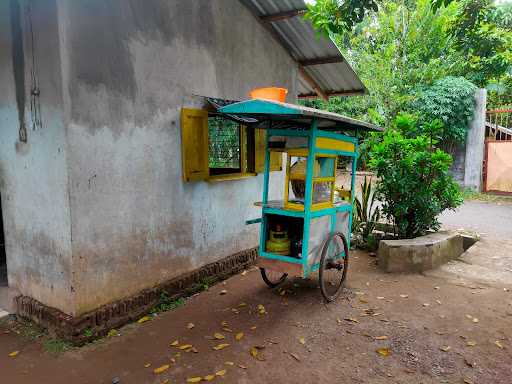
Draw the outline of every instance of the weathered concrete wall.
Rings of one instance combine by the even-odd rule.
[[[450,171],[455,179],[461,187],[474,189],[481,192],[482,186],[482,178],[484,154],[486,103],[486,89],[478,89],[475,94],[475,107],[473,120],[471,121],[466,138],[466,142],[463,146],[456,148],[453,157],[453,164]]]
[[[289,88],[291,96],[295,94],[296,66],[284,51],[237,0],[197,1],[90,0],[86,2],[62,1],[60,7],[66,110],[69,114],[68,143],[73,261],[73,286],[76,293],[76,303],[73,314],[77,315],[119,298],[125,297],[200,266],[257,244],[258,226],[245,227],[244,220],[260,216],[253,203],[261,198],[263,175],[242,180],[212,183],[182,183],[179,113],[182,107],[199,106],[195,95],[234,99],[246,98],[250,89],[260,86],[280,85]]]
[[[9,285],[11,289],[68,312],[73,311],[71,279],[71,251],[70,218],[66,153],[65,118],[62,107],[62,101],[57,8],[54,0],[36,1],[0,1],[0,185],[5,235]],[[20,141],[20,124],[26,124],[27,142]],[[31,92],[37,85],[40,90],[40,97],[32,97]]]
[[[482,189],[482,172],[483,168],[484,152],[486,107],[486,99],[487,91],[484,89],[477,89],[475,96],[475,108],[474,117],[470,125],[470,128],[467,135],[466,148],[465,165],[464,186],[479,191]]]

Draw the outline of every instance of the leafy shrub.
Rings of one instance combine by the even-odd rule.
[[[352,232],[361,237],[361,246],[364,248],[368,246],[370,237],[380,219],[381,214],[380,209],[375,203],[375,191],[373,187],[372,180],[367,180],[366,176],[362,185],[361,183],[361,197],[357,196],[354,201],[354,214],[352,226]]]
[[[421,117],[422,122],[426,123],[436,120],[441,121],[444,127],[440,134],[439,138],[445,148],[464,143],[471,119],[473,118],[474,108],[474,95],[477,88],[474,84],[461,77],[453,77],[449,76],[435,82],[432,86],[425,88],[418,92],[417,97],[412,105],[412,109],[416,111]]]
[[[376,189],[376,198],[382,202],[382,212],[394,225],[396,234],[401,238],[412,238],[423,235],[429,230],[438,230],[440,226],[438,215],[446,209],[454,209],[462,203],[462,197],[458,186],[448,172],[452,159],[450,155],[436,147],[437,141],[433,136],[440,125],[435,123],[424,126],[423,130],[431,134],[412,137],[407,137],[397,129],[391,129],[384,133],[381,141],[374,144],[370,154],[370,168],[375,171],[379,179]]]

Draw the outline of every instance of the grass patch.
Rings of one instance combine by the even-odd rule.
[[[493,202],[499,202],[512,203],[512,196],[496,195],[488,193],[483,193],[476,191],[472,189],[463,189],[463,196],[464,200],[472,201]]]
[[[180,297],[181,298],[174,298],[174,299],[169,296],[167,292],[162,291],[160,295],[159,302],[156,306],[152,308],[150,312],[153,314],[169,311],[175,309],[184,305],[185,303],[185,299]]]
[[[71,349],[72,345],[64,340],[58,339],[46,338],[48,339],[43,340],[42,344],[44,349],[46,352],[56,356],[57,355],[61,354]]]
[[[0,327],[4,328],[9,330],[23,339],[28,341],[41,343],[42,347],[46,352],[56,356],[72,348],[71,344],[61,339],[55,338],[48,334],[45,329],[29,321],[22,319],[17,319],[12,316],[0,320]]]

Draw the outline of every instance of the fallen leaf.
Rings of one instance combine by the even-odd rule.
[[[288,353],[296,360],[300,362],[301,361],[299,357],[294,353],[290,353],[292,352]]]
[[[187,326],[188,329],[191,329],[195,327],[196,326],[192,323],[188,323]]]
[[[365,299],[360,297],[359,300],[359,302],[363,303],[367,303],[369,302]]]
[[[146,368],[149,368],[151,365],[151,363],[147,363],[143,366]]]
[[[247,367],[241,364],[238,364],[238,367],[242,369],[247,369]]]
[[[380,355],[384,357],[387,357],[391,355],[392,353],[390,349],[388,348],[380,348],[375,351]]]
[[[434,288],[435,290],[439,290],[441,288],[439,286],[435,286]]]
[[[225,370],[221,370],[215,373],[215,375],[221,377],[225,375],[227,371],[228,370],[223,369]]]
[[[474,341],[468,341],[466,344],[471,347],[476,345],[476,342]]]
[[[380,300],[384,300],[385,298],[386,297],[378,296],[377,299]]]
[[[304,337],[300,337],[299,340],[299,341],[303,346],[306,342]]]
[[[19,353],[19,351],[14,351],[10,353],[9,352],[8,356],[14,358],[12,357],[16,357]]]
[[[464,378],[463,382],[465,383],[463,384],[473,384],[473,381],[467,378]]]
[[[242,308],[247,306],[247,304],[243,302],[239,304],[238,303],[238,307]]]
[[[388,336],[384,336],[386,335],[382,336],[378,336],[373,339],[377,340],[387,340],[388,338]]]
[[[179,342],[180,341],[176,340],[174,341],[169,345],[174,346],[178,346],[179,344]]]
[[[471,361],[466,358],[464,360],[466,365],[472,368],[476,365],[476,363]]]
[[[504,347],[501,343],[500,341],[496,340],[495,343],[495,345],[499,347],[501,349],[505,348]]]
[[[187,383],[197,383],[201,381],[203,379],[200,377],[190,377],[192,378],[187,378]]]
[[[166,371],[170,368],[170,365],[166,364],[167,365],[164,365],[153,370],[155,371],[152,371],[156,374],[160,374]]]
[[[207,381],[211,381],[215,379],[215,375],[208,375],[204,377],[203,380]]]
[[[227,290],[224,289],[220,291],[220,295],[224,295],[227,294]]]
[[[267,313],[265,307],[261,304],[260,303],[257,307],[259,314],[261,314],[262,315]]]
[[[262,349],[265,347],[263,346],[252,346],[250,350],[250,355],[254,358],[260,361],[264,361],[265,360],[261,355],[260,357],[258,349]]]
[[[360,322],[356,319],[354,318],[345,318],[344,320],[349,322],[358,323]]]
[[[115,329],[112,329],[108,332],[107,337],[114,337],[119,336],[119,332]]]
[[[400,294],[400,297],[403,298],[408,298],[408,295],[406,294]]]
[[[479,319],[477,318],[473,318],[472,322],[474,323],[478,323],[479,321]]]
[[[224,363],[225,365],[234,366],[234,362],[228,361],[227,361]]]
[[[141,324],[151,320],[152,318],[149,316],[145,316],[141,318],[136,322],[140,324]]]
[[[220,344],[212,348],[215,350],[221,350],[229,346],[231,344],[224,343],[222,344]]]
[[[244,337],[244,333],[242,332],[240,332],[236,334],[235,338],[238,342],[239,341]]]
[[[429,307],[431,305],[428,303],[423,303],[424,308],[425,307]]]
[[[249,329],[254,330],[258,329],[257,328],[257,326],[253,326]]]
[[[436,300],[436,302],[437,304],[442,305],[442,302],[440,300]]]
[[[451,348],[450,346],[443,346],[439,348],[441,349],[440,350],[444,352],[447,352],[452,349]]]
[[[466,316],[466,318],[470,319],[470,320],[474,318],[470,315],[468,314],[464,315]]]
[[[185,350],[189,349],[193,347],[191,344],[187,344],[179,346],[180,351],[181,350]]]
[[[219,333],[214,333],[214,336],[213,334],[214,339],[220,340],[225,339],[225,336],[223,334]]]

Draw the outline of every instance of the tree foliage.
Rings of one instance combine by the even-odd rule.
[[[440,61],[449,57],[449,64],[456,64],[446,73],[436,73],[434,77],[439,78],[447,75],[462,76],[480,86],[484,86],[505,76],[509,76],[512,65],[512,36],[511,29],[512,11],[510,5],[494,5],[493,0],[318,0],[310,6],[307,16],[319,30],[337,37],[343,49],[350,55],[354,36],[359,36],[363,33],[369,44],[376,43],[396,26],[395,32],[402,32],[400,37],[397,33],[395,40],[384,42],[382,49],[394,50],[390,44],[394,44],[405,53],[412,47],[406,43],[430,43],[423,47],[443,51],[444,55],[439,55]],[[424,33],[424,40],[408,30],[410,26]],[[442,19],[442,37],[437,29],[429,30],[429,26],[434,27]],[[420,64],[412,57],[402,54],[401,58],[409,58],[408,63]],[[441,37],[438,41],[428,39],[436,36]],[[360,52],[356,47],[354,54]],[[422,61],[428,65],[428,61]]]
[[[437,138],[443,143],[445,148],[452,147],[465,141],[470,121],[472,120],[474,111],[474,95],[477,88],[475,85],[462,77],[453,77],[449,76],[436,81],[433,85],[420,90],[417,97],[412,104],[412,110],[419,114],[421,122],[425,123],[437,120],[442,123],[442,127],[439,131]]]

